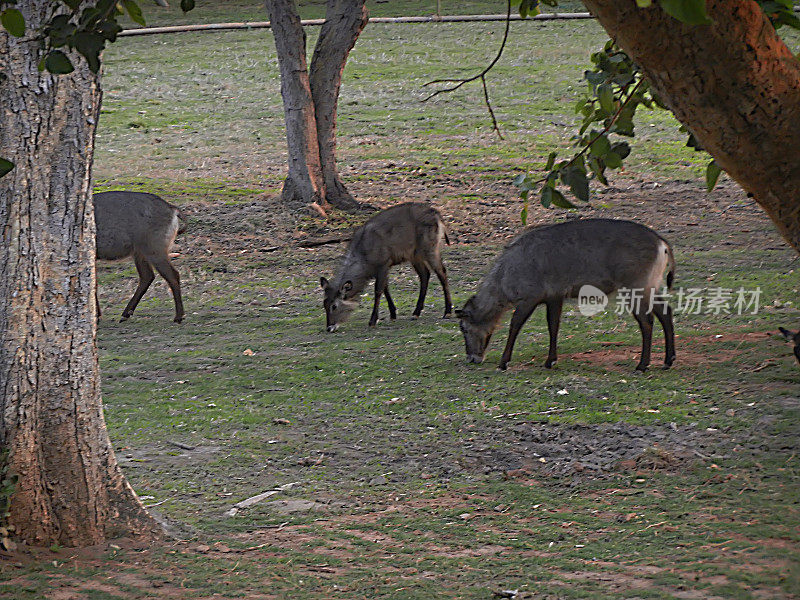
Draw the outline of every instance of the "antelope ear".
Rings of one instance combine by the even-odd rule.
[[[329,282],[325,277],[321,277],[320,280],[320,285],[323,290],[329,286]]]
[[[353,287],[352,281],[348,280],[342,285],[341,290],[347,292],[345,291],[350,291]]]
[[[782,327],[779,327],[779,330],[784,337],[788,340],[790,341],[794,341],[794,334],[791,332]]]

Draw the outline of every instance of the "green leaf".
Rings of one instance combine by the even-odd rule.
[[[190,11],[194,9],[195,5],[195,1],[193,0],[181,0],[180,4],[181,8],[181,10],[185,13]]]
[[[542,192],[540,202],[545,208],[549,208],[551,206],[554,189],[548,186],[544,186]]]
[[[722,171],[720,167],[713,160],[707,165],[706,174],[706,181],[707,191],[709,192],[713,190]]]
[[[527,221],[528,213],[528,209],[527,202],[523,207],[521,212],[520,214],[520,218],[523,226],[526,225]]]
[[[608,182],[604,174],[605,166],[602,161],[594,157],[589,159],[589,165],[591,169],[598,181],[604,185],[608,185]]]
[[[615,111],[613,90],[611,84],[602,84],[597,88],[597,93],[601,108],[609,115],[612,115]]]
[[[704,150],[701,144],[696,138],[693,133],[690,132],[686,142],[686,146],[692,148],[696,151],[702,151]]]
[[[62,14],[54,17],[47,25],[45,31],[45,35],[49,37],[49,44],[50,48],[59,47],[66,45],[71,37],[77,29],[76,25],[70,22],[68,15]]]
[[[564,208],[568,209],[572,208],[576,208],[576,206],[567,200],[562,193],[557,190],[553,190],[552,199],[552,204],[560,208]]]
[[[122,4],[128,14],[133,21],[142,26],[146,26],[146,22],[141,9],[138,5],[134,0],[122,0]]]
[[[534,189],[534,188],[539,182],[535,181],[530,174],[520,174],[514,179],[514,183],[520,190],[522,196],[527,195],[527,192]]]
[[[620,110],[618,117],[611,130],[613,132],[620,135],[630,136],[634,136],[634,124],[633,119],[635,115],[636,108],[633,103],[629,103]]]
[[[0,158],[0,178],[4,176],[10,172],[14,167],[14,163],[4,158]]]
[[[107,40],[111,42],[115,41],[118,33],[122,31],[123,28],[115,21],[104,21],[97,25],[95,31]]]
[[[79,32],[73,38],[73,44],[76,50],[85,57],[91,71],[97,73],[100,67],[100,55],[105,45],[105,39],[100,35],[95,33]]]
[[[519,11],[520,17],[524,19],[528,16],[534,16],[540,13],[538,0],[523,0],[520,2]]]
[[[638,7],[642,8],[646,8],[652,5],[652,0],[636,0],[636,3]]]
[[[592,144],[590,150],[591,154],[600,158],[604,157],[610,150],[610,143],[606,135],[602,133]],[[597,133],[592,132],[593,137]]]
[[[661,8],[668,14],[674,18],[684,23],[691,25],[707,25],[713,23],[706,13],[705,0],[659,0]]]
[[[612,145],[610,150],[620,157],[623,160],[629,156],[631,150],[630,145],[626,142],[617,142]]]
[[[792,12],[786,11],[782,11],[779,15],[778,22],[781,24],[785,24],[795,29],[800,29],[800,21]]]
[[[619,155],[612,151],[609,151],[603,158],[605,165],[609,168],[614,169],[622,167],[623,164],[622,159]]]
[[[46,56],[44,64],[45,68],[52,74],[66,74],[74,71],[74,67],[68,57],[62,52],[58,50],[52,50]]]
[[[10,35],[18,38],[23,36],[25,32],[25,22],[24,17],[18,9],[12,8],[8,8],[1,13],[0,14],[0,22]]]
[[[554,151],[549,154],[547,162],[545,168],[546,172],[552,170],[555,160],[558,154]]]
[[[589,200],[589,183],[586,174],[578,168],[568,168],[561,171],[561,178],[564,183],[568,185],[573,195],[580,200],[586,202]]]

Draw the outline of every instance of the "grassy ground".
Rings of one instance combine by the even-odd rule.
[[[98,334],[108,427],[124,471],[146,505],[168,523],[176,538],[142,549],[123,543],[83,552],[57,548],[0,561],[0,598],[489,598],[513,589],[517,598],[800,598],[798,514],[798,369],[774,330],[798,324],[797,260],[759,210],[729,182],[708,196],[696,180],[706,160],[686,149],[668,116],[646,114],[630,168],[578,215],[635,218],[661,231],[675,245],[678,287],[762,289],[759,314],[677,314],[678,360],[671,370],[634,371],[640,334],[632,319],[610,314],[588,319],[571,308],[564,316],[557,369],[543,369],[546,338],[543,314],[536,313],[520,336],[509,371],[496,371],[506,328],[499,330],[484,365],[466,365],[457,321],[441,320],[442,292],[434,283],[421,320],[410,320],[417,285],[406,267],[391,276],[400,318],[368,329],[369,299],[337,334],[325,334],[318,279],[335,270],[342,246],[300,249],[297,239],[350,228],[359,218],[334,213],[329,222],[286,212],[277,198],[286,162],[274,51],[268,33],[233,33],[122,40],[106,53],[105,97],[95,173],[99,189],[121,187],[154,191],[180,205],[190,225],[178,244],[188,319],[174,326],[168,289],[159,279],[128,323],[114,321],[133,289],[134,267],[126,263],[99,267],[104,318]],[[409,199],[431,199],[446,217],[454,243],[444,252],[457,307],[464,303],[503,244],[520,229],[512,173],[540,165],[552,146],[567,146],[574,102],[588,54],[603,38],[597,25],[587,23],[515,24],[509,52],[491,79],[491,91],[507,140],[492,136],[477,88],[422,104],[423,82],[455,71],[472,72],[494,53],[500,24],[368,27],[345,71],[340,120],[342,171],[355,196],[383,206]],[[296,484],[230,517],[235,502],[287,484]],[[212,13],[208,20],[254,20],[241,2],[228,14]],[[560,220],[566,215],[534,207],[531,222]]]

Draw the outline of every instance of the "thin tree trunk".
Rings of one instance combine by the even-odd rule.
[[[584,0],[585,5],[611,36],[642,68],[649,82],[679,120],[687,126],[720,166],[762,205],[786,241],[800,252],[800,64],[777,34],[756,2],[749,0],[707,0],[707,11],[714,24],[705,26],[688,26],[670,17],[655,3],[644,9],[638,8],[634,0]]]
[[[316,45],[311,64],[310,84],[315,110],[320,157],[325,184],[327,201],[338,208],[352,209],[360,206],[341,181],[336,161],[336,131],[337,107],[343,71],[349,54],[368,21],[368,12],[365,7],[365,0],[328,0],[326,11],[326,18]]]
[[[75,73],[55,77],[37,70],[41,49],[34,32],[52,8],[50,0],[31,0],[19,4],[25,15],[29,33],[19,40],[0,30],[0,50],[7,78],[0,83],[0,114],[4,115],[0,136],[0,155],[11,159],[17,166],[0,181],[0,449],[7,450],[10,469],[19,479],[11,503],[9,522],[24,541],[37,545],[61,544],[68,546],[97,544],[109,538],[151,532],[156,528],[119,469],[106,430],[101,403],[95,329],[94,279],[95,239],[91,192],[91,167],[95,130],[101,95],[98,78],[86,68],[85,61],[74,55]]]
[[[324,209],[326,204],[326,194],[319,153],[317,128],[306,59],[306,38],[294,0],[266,0],[279,60],[281,79],[281,91],[283,100],[289,157],[289,171],[282,193],[283,200],[289,203],[316,204]]]

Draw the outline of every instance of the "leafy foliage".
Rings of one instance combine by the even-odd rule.
[[[712,23],[705,10],[705,0],[659,0],[659,4],[664,11],[674,18],[684,23],[691,25],[707,25]]]
[[[800,19],[795,15],[793,7],[793,0],[757,0],[763,11],[769,18],[774,27],[778,29],[784,25],[786,25],[794,29],[800,29]]]
[[[4,176],[11,171],[14,167],[14,163],[4,158],[0,158],[0,177]]]
[[[522,221],[526,221],[528,196],[542,184],[540,201],[544,205],[571,209],[575,206],[556,188],[559,184],[568,187],[573,196],[583,202],[589,201],[589,179],[595,179],[607,186],[606,171],[623,167],[623,161],[630,153],[630,145],[623,138],[634,137],[634,116],[639,105],[649,108],[663,105],[652,92],[636,66],[625,53],[609,40],[601,50],[591,55],[593,69],[585,71],[584,78],[587,83],[587,93],[577,102],[576,111],[584,117],[575,139],[575,144],[580,150],[571,158],[557,161],[557,152],[551,153],[545,167],[546,175],[538,179],[529,174],[518,176],[515,181],[520,190],[524,203]]]
[[[0,12],[0,22],[5,29],[14,37],[21,37],[24,35],[25,27],[24,17],[18,9],[11,7]]]
[[[634,118],[638,107],[668,109],[651,89],[633,60],[610,39],[601,50],[591,55],[592,69],[585,71],[584,76],[588,86],[588,93],[577,102],[576,109],[584,118],[575,137],[575,146],[581,148],[571,158],[557,161],[557,152],[551,153],[545,166],[546,175],[538,178],[530,174],[519,175],[514,181],[523,200],[521,219],[524,225],[527,219],[529,195],[539,189],[541,205],[547,207],[575,208],[558,189],[558,185],[568,187],[572,195],[585,203],[589,198],[589,180],[594,179],[607,186],[606,170],[621,169],[630,151],[630,145],[618,137],[635,137]],[[704,0],[658,0],[658,6],[675,19],[689,25],[708,25],[713,23],[706,12]],[[757,0],[776,29],[784,25],[800,30],[800,20],[794,14],[792,0]],[[706,183],[708,191],[714,189],[722,169],[712,160],[706,169]],[[520,12],[522,16],[538,14],[538,0],[520,0]],[[684,125],[679,130],[688,133],[687,146],[699,151],[703,150],[696,138]],[[652,0],[636,0],[640,9],[652,8]],[[587,135],[587,130],[594,125],[602,125],[602,129],[592,129]],[[557,5],[557,0],[547,0],[547,5]]]

